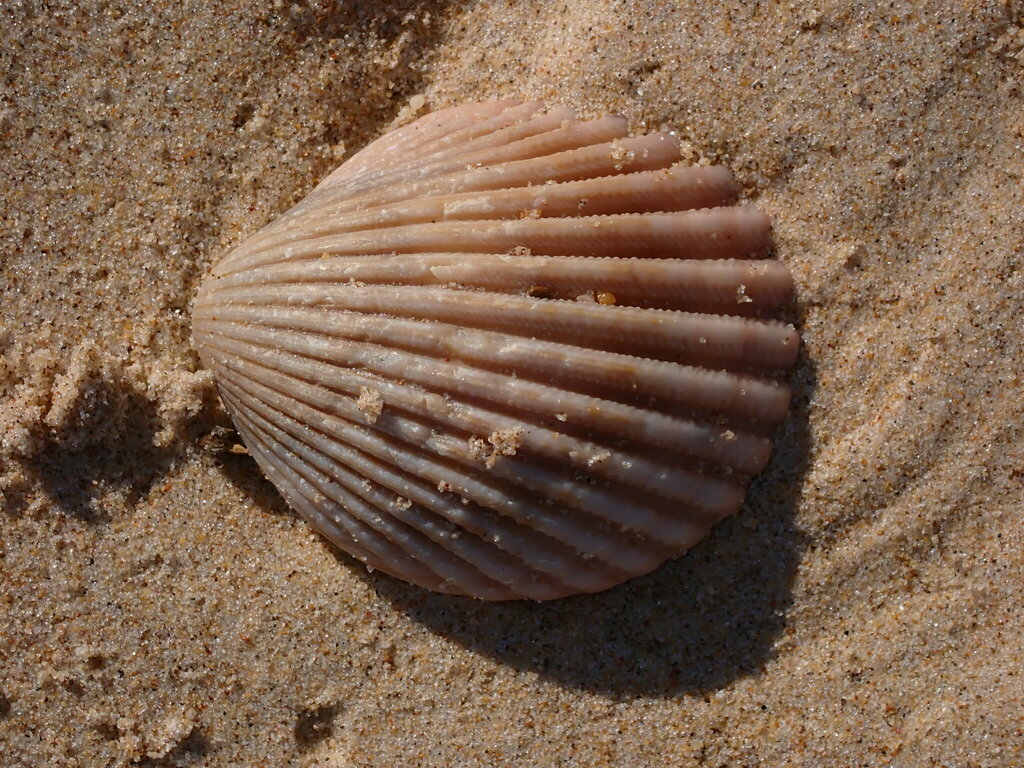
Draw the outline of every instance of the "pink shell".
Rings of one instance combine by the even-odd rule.
[[[568,109],[505,100],[438,111],[375,141],[332,173],[305,200],[226,256],[202,284],[194,308],[194,341],[251,453],[291,505],[330,540],[369,566],[431,589],[485,599],[546,599],[609,588],[684,552],[742,504],[746,483],[765,465],[771,450],[769,432],[787,413],[790,390],[776,378],[796,360],[799,339],[792,326],[768,318],[791,297],[791,278],[785,266],[769,258],[770,224],[764,213],[736,202],[731,174],[723,168],[678,166],[678,142],[664,133],[629,138],[621,117],[579,122]]]

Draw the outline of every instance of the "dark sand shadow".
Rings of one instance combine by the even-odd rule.
[[[217,467],[228,480],[248,497],[255,506],[268,513],[275,515],[288,515],[300,517],[288,504],[270,481],[262,472],[253,457],[249,455],[225,453],[217,457]]]
[[[39,453],[25,460],[26,468],[44,490],[54,511],[93,524],[109,523],[110,515],[103,501],[105,494],[116,493],[130,506],[146,494],[169,469],[177,454],[178,446],[154,446],[154,437],[160,425],[157,404],[123,381],[104,378],[96,381],[78,396],[92,403],[86,422],[75,427],[76,432],[96,431],[101,437],[94,440],[86,438],[81,445],[64,443],[54,436],[49,437]],[[108,406],[95,408],[96,401]]]
[[[202,765],[204,757],[208,755],[212,748],[211,741],[200,727],[194,727],[185,738],[180,741],[166,754],[158,758],[144,757],[135,764],[142,768],[183,768],[187,766]]]

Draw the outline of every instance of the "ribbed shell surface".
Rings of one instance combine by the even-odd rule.
[[[203,282],[194,306],[194,340],[249,450],[288,502],[327,538],[367,565],[431,589],[485,599],[546,599],[609,588],[685,551],[742,503],[746,484],[769,460],[771,430],[789,409],[789,390],[778,377],[797,357],[796,330],[771,318],[792,293],[789,271],[770,257],[770,224],[763,212],[736,203],[732,176],[722,167],[682,167],[676,139],[663,133],[632,137],[618,116],[579,122],[568,109],[507,100],[462,106],[431,114],[372,143],[328,176],[306,199],[226,256]]]

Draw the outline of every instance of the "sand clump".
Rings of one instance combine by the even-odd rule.
[[[0,750],[4,765],[390,766],[571,765],[1017,766],[1024,761],[1021,733],[1024,548],[1020,313],[1024,294],[1022,20],[1019,3],[658,3],[452,3],[405,0],[391,4],[251,3],[217,10],[162,2],[131,10],[109,3],[4,4],[0,16],[0,492]],[[484,605],[431,595],[364,569],[328,547],[291,513],[245,455],[203,450],[202,438],[227,424],[190,345],[189,304],[204,271],[227,250],[300,199],[339,161],[396,124],[438,106],[511,95],[571,104],[589,117],[615,109],[638,131],[675,130],[692,162],[727,164],[773,221],[776,255],[793,270],[803,353],[793,376],[793,413],[775,436],[777,451],[740,512],[684,557],[608,593],[549,604]]]

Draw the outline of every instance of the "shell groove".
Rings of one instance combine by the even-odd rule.
[[[632,138],[618,116],[580,122],[567,108],[504,100],[442,110],[386,135],[342,164],[299,204],[223,258],[199,288],[192,321],[195,341],[248,448],[287,501],[326,537],[367,565],[431,589],[485,599],[546,599],[609,588],[685,551],[741,505],[746,484],[771,455],[769,432],[787,413],[790,392],[778,376],[797,358],[796,330],[771,318],[792,293],[789,271],[770,257],[770,224],[763,212],[737,203],[731,173],[720,167],[682,167],[675,137],[659,133]]]

